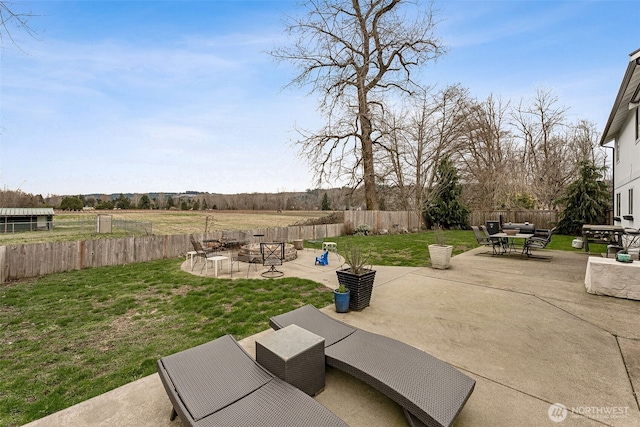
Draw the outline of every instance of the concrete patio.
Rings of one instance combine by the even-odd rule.
[[[450,270],[403,267],[377,267],[376,284],[370,307],[360,312],[336,314],[332,306],[323,309],[326,313],[357,327],[398,339],[421,349],[453,365],[478,381],[475,390],[457,419],[456,426],[640,426],[640,412],[636,391],[640,389],[640,302],[587,294],[583,285],[588,254],[545,250],[554,257],[550,262],[483,255],[487,248],[479,248],[452,258]],[[84,426],[180,427],[180,421],[169,422],[171,405],[158,377],[154,374],[29,424],[30,427]],[[408,425],[397,405],[370,387],[333,369],[328,369],[325,390],[316,398],[352,427],[390,427]],[[299,250],[299,258],[282,266],[285,275],[312,279],[333,288],[337,285],[335,270],[340,267],[337,256],[331,253],[329,267],[314,266],[314,259],[321,251]],[[255,336],[240,342],[253,355]],[[251,266],[250,277],[257,277],[265,268],[258,264],[256,272]],[[247,272],[245,263],[233,277],[245,277]],[[191,270],[187,262],[182,267]]]

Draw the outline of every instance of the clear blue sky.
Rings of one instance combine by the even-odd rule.
[[[0,187],[45,195],[203,190],[214,193],[302,191],[315,185],[307,166],[296,154],[294,125],[315,129],[323,123],[316,111],[316,100],[303,89],[282,89],[294,74],[291,68],[275,61],[265,53],[283,40],[282,13],[296,13],[295,1],[65,1],[47,0],[12,4],[14,9],[29,8],[35,15],[30,24],[38,33],[37,40],[16,32],[22,52],[5,40],[0,59]],[[569,111],[569,120],[589,119],[602,131],[628,62],[628,54],[640,47],[638,21],[640,6],[637,1],[441,1],[436,3],[441,21],[437,30],[449,53],[422,71],[423,82],[442,86],[457,83],[469,88],[472,95],[482,99],[491,94],[516,101],[532,97],[539,86],[552,89]]]

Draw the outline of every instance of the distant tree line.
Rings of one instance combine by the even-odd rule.
[[[20,190],[10,190],[6,189],[4,190],[0,190],[0,207],[7,208],[20,208],[41,207],[46,206],[44,198],[40,195],[35,195],[26,193]]]
[[[97,210],[132,209],[167,210],[208,210],[212,209],[229,210],[306,210],[359,209],[364,206],[364,198],[361,190],[353,190],[346,188],[337,188],[333,189],[309,189],[303,192],[221,194],[215,194],[192,191],[178,194],[172,193],[148,193],[144,194],[132,193],[128,194],[57,196],[50,196],[46,200],[42,199],[41,205],[47,205],[58,209],[74,211],[90,208]]]

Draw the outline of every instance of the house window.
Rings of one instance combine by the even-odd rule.
[[[628,191],[628,196],[629,202],[628,213],[629,215],[633,215],[633,188],[630,188]]]
[[[616,216],[620,216],[621,214],[621,193],[616,193],[616,201],[615,214]]]
[[[619,141],[617,138],[615,141],[614,152],[615,150],[615,159],[616,163],[619,163],[620,161],[620,148]]]

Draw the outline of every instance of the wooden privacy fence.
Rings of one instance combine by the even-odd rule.
[[[421,229],[421,221],[419,217],[415,212],[407,211],[362,211],[350,210],[344,212],[344,219],[345,223],[350,223],[354,228],[362,224],[367,224],[372,228],[374,233],[378,233],[380,230],[385,229],[392,233],[400,232],[404,229],[411,231],[417,229]]]
[[[192,248],[188,235],[177,235],[155,236],[147,236],[65,242],[57,242],[0,246],[0,283],[8,281],[87,268],[130,264],[182,256]],[[200,234],[194,233],[196,240],[217,239],[232,239],[251,243],[273,241],[290,242],[297,239],[314,240],[341,236],[344,224],[329,224],[258,229],[241,231],[220,231]],[[349,220],[354,227],[363,224],[369,225],[376,233],[383,229],[387,229],[391,233],[421,228],[419,217],[413,212],[359,211],[345,211],[345,222]]]
[[[164,236],[148,236],[65,242],[57,242],[0,246],[0,282],[20,279],[87,268],[130,264],[182,256],[193,248],[187,235],[168,235]],[[264,241],[281,241],[288,242],[297,239],[319,239],[340,236],[343,224],[322,224],[324,225],[297,226],[239,231],[214,232],[194,235],[197,240],[212,239],[234,239],[250,243]]]
[[[405,228],[409,231],[422,228],[422,223],[420,218],[415,212],[405,211],[344,211],[344,219],[345,223],[350,223],[355,227],[362,224],[366,224],[373,228],[374,233],[378,233],[380,230],[385,229],[391,233],[398,232]],[[490,220],[502,220],[502,222],[509,222],[522,223],[527,222],[535,224],[536,228],[550,229],[556,225],[558,220],[558,211],[550,210],[507,210],[489,211],[475,210],[470,213],[470,225],[481,225]]]
[[[476,210],[471,212],[470,217],[470,225],[482,225],[489,221],[499,220],[503,223],[509,222],[520,223],[528,222],[535,225],[536,228],[547,229],[553,228],[557,224],[558,218],[558,211],[548,210],[513,210],[491,211],[482,211]]]

